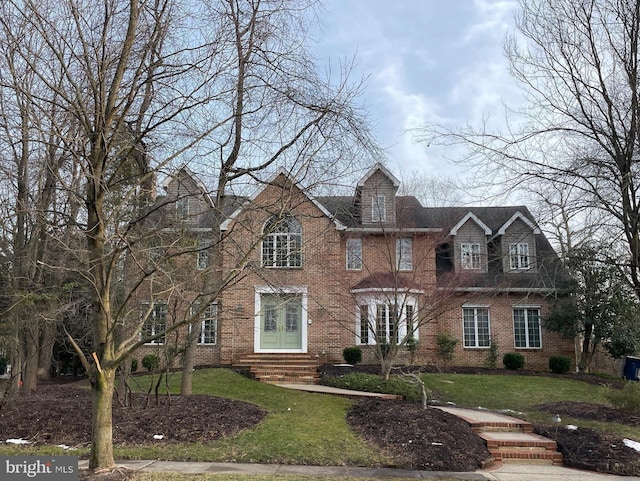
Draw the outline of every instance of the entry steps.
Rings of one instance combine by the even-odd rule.
[[[318,371],[319,363],[318,359],[314,356],[307,354],[285,354],[255,353],[246,355],[232,365],[234,369],[251,378],[262,382],[274,384],[286,383],[291,384],[319,384],[319,375]]]
[[[533,427],[531,423],[509,416],[482,410],[438,406],[438,408],[464,419],[485,442],[495,462],[518,462],[530,464],[535,463],[558,465],[564,464],[562,454],[557,451],[557,442],[533,433]]]

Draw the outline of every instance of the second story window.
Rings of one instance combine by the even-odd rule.
[[[262,263],[263,267],[302,267],[302,229],[300,224],[293,216],[287,216],[283,218],[274,215],[265,225],[263,230],[262,253]]]
[[[186,220],[189,216],[189,200],[187,196],[181,196],[176,201],[176,220]]]
[[[460,245],[461,255],[460,260],[462,269],[480,269],[481,265],[480,258],[480,244],[476,243],[464,243]]]
[[[203,239],[199,239],[198,243],[197,264],[196,266],[198,270],[203,270],[207,268],[208,264],[208,244],[207,240]]]
[[[516,244],[510,244],[509,249],[510,269],[515,270],[524,270],[529,269],[530,265],[529,254],[529,245],[526,243],[518,243]]]
[[[398,270],[403,271],[410,271],[413,269],[412,254],[412,238],[401,238],[396,240],[396,265]]]
[[[386,200],[384,195],[376,195],[372,197],[372,222],[386,222],[386,213],[385,204]]]
[[[346,240],[346,266],[347,270],[362,270],[362,239],[358,238],[350,238]]]

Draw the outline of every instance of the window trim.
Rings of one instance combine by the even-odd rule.
[[[159,331],[166,331],[167,327],[168,311],[168,304],[162,301],[150,302],[146,301],[142,303],[144,312],[149,311],[140,328],[140,338],[142,339],[156,335]],[[144,345],[148,345],[161,346],[165,344],[165,335],[144,343]],[[150,333],[147,335],[144,334],[146,325],[150,325]],[[160,314],[164,314],[164,322],[155,319]],[[158,313],[157,309],[164,307],[164,312]],[[162,326],[164,323],[164,328],[158,329],[158,326]],[[149,312],[152,303],[154,305]]]
[[[270,217],[265,223],[262,230],[263,236],[261,244],[261,263],[262,267],[272,269],[297,269],[303,267],[302,244],[303,233],[301,223],[293,216],[287,215],[282,217],[276,216]],[[278,230],[279,226],[286,224],[289,226],[294,225],[294,229],[283,232]],[[270,255],[266,255],[268,249]],[[283,260],[287,261],[280,264]],[[267,244],[271,244],[270,248]]]
[[[363,250],[362,238],[356,237],[351,237],[346,239],[346,270],[352,270],[357,271],[362,270],[363,266],[362,256]],[[355,250],[352,245],[351,249],[349,244],[350,244],[356,243],[356,248]]]
[[[372,209],[371,214],[372,222],[386,222],[386,195],[372,195]]]
[[[219,310],[219,306],[218,302],[212,302],[207,307],[200,317],[201,323],[200,335],[198,337],[197,345],[207,346],[216,345],[218,344],[218,330]],[[213,323],[214,335],[213,333],[214,341],[212,342],[205,342],[205,329],[207,321],[212,321]]]
[[[531,262],[530,259],[530,251],[528,242],[509,243],[509,260],[510,270],[526,270],[530,269]]]
[[[403,271],[407,272],[413,270],[413,238],[411,237],[396,238],[396,267],[398,271]]]
[[[519,305],[517,306],[512,306],[512,321],[514,345],[514,349],[534,349],[538,350],[543,348],[542,337],[541,306],[537,305]],[[517,346],[518,343],[516,335],[516,320],[515,316],[517,310],[521,310],[525,312],[524,322],[525,346]],[[531,345],[530,337],[529,316],[528,311],[537,311],[537,333],[539,341],[539,345],[535,346]]]
[[[189,217],[190,213],[190,204],[188,195],[181,195],[176,200],[176,220],[185,220]]]
[[[460,265],[462,269],[467,270],[478,270],[482,269],[482,259],[481,261],[482,253],[481,244],[478,242],[466,242],[460,244]],[[477,252],[474,253],[474,247],[477,247]],[[474,260],[477,260],[477,266],[475,265]]]
[[[416,319],[419,311],[418,300],[413,296],[405,294],[398,298],[398,304],[392,304],[389,298],[385,296],[368,295],[358,299],[356,311],[356,332],[355,341],[356,345],[376,345],[379,335],[383,332],[378,330],[378,316],[384,308],[384,336],[387,343],[393,331],[397,334],[397,342],[401,344],[410,334],[414,339],[419,340],[419,326],[416,326]],[[395,310],[396,305],[402,306],[402,312],[399,318],[397,327],[391,326],[390,320]],[[365,327],[363,325],[364,317],[363,306],[367,311],[366,343],[362,339]],[[407,307],[410,307],[412,318],[410,327],[407,317]]]
[[[462,308],[462,317],[463,347],[466,349],[486,349],[490,348],[491,342],[491,321],[490,306],[473,305],[464,305]],[[487,320],[486,318],[488,336],[486,345],[480,345],[480,337],[479,335],[480,329],[478,313],[481,310],[486,311]],[[465,310],[473,310],[473,329],[474,343],[473,345],[467,344],[466,328],[465,323]]]
[[[208,266],[208,246],[209,244],[206,239],[198,239],[198,249],[196,261],[196,270],[205,270]]]

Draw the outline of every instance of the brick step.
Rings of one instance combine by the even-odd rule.
[[[510,462],[516,463],[521,462],[526,463],[535,462],[547,464],[559,465],[563,465],[563,458],[561,453],[547,450],[529,451],[511,448],[504,448],[500,449],[488,449],[495,461]]]
[[[274,383],[316,384],[319,382],[318,365],[318,359],[308,354],[253,354],[247,355],[235,363],[234,367],[253,379],[263,382]]]
[[[508,448],[523,449],[543,449],[553,451],[557,451],[557,443],[550,439],[538,435],[532,434],[501,432],[485,432],[479,433],[480,437],[484,439],[489,449],[495,449],[504,447]]]
[[[533,425],[525,421],[520,423],[504,422],[492,422],[488,423],[480,421],[478,422],[471,422],[470,424],[473,430],[478,433],[483,432],[510,432],[533,433]]]
[[[561,453],[557,452],[557,442],[539,435],[520,431],[511,432],[503,431],[486,431],[478,434],[485,442],[490,453],[496,461],[509,462],[532,462],[550,464],[562,464],[563,457]]]
[[[317,378],[305,376],[289,376],[284,374],[280,375],[276,374],[269,375],[260,375],[255,377],[255,379],[261,382],[272,384],[312,384],[317,383]]]
[[[311,365],[307,364],[305,365],[293,364],[252,364],[247,366],[253,371],[256,370],[262,370],[266,371],[273,370],[280,370],[285,369],[288,371],[302,371],[317,372],[317,365]]]

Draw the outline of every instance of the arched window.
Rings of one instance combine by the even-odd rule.
[[[275,216],[267,221],[263,229],[262,254],[262,265],[265,267],[302,267],[302,255],[301,251],[302,241],[302,229],[300,223],[292,216],[281,217]]]

